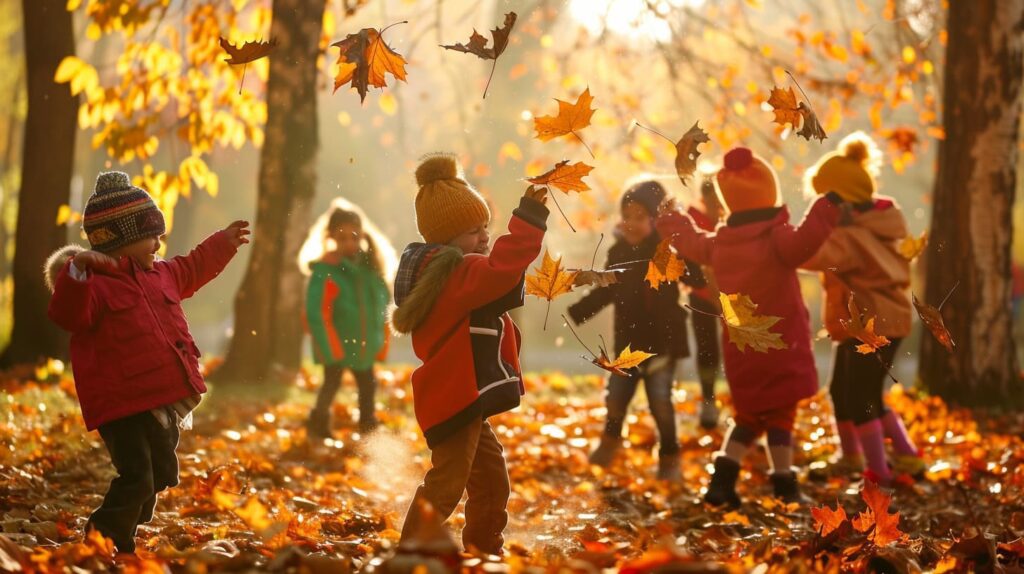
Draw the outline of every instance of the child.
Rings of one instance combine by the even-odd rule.
[[[699,312],[692,314],[692,324],[697,350],[696,360],[698,376],[701,386],[702,398],[699,420],[701,426],[709,430],[718,426],[719,412],[715,395],[715,383],[717,378],[720,359],[720,352],[718,334],[718,320],[714,315],[721,314],[716,283],[711,269],[687,260],[687,273],[691,277],[689,299],[690,305]],[[722,208],[715,191],[714,184],[710,177],[706,177],[701,184],[701,205],[691,205],[687,211],[698,227],[706,231],[714,231],[722,217]]]
[[[300,265],[311,272],[306,295],[306,319],[313,341],[314,360],[324,368],[324,380],[307,424],[309,436],[322,439],[330,436],[330,409],[346,368],[352,372],[357,383],[359,399],[359,431],[365,434],[376,428],[374,362],[384,360],[387,350],[387,329],[385,319],[389,297],[385,265],[386,255],[394,253],[387,241],[353,204],[338,198],[313,227],[300,255]]]
[[[611,374],[608,379],[606,395],[607,419],[599,446],[590,454],[590,463],[608,467],[621,445],[621,435],[626,412],[642,378],[649,406],[657,427],[660,445],[657,477],[664,480],[680,479],[680,447],[676,431],[676,419],[672,396],[674,374],[678,360],[689,355],[686,333],[686,312],[679,304],[679,288],[677,283],[662,284],[655,290],[645,280],[647,261],[653,257],[661,238],[654,229],[654,221],[659,206],[666,196],[664,188],[657,181],[644,181],[631,186],[621,199],[621,221],[616,230],[617,241],[608,250],[607,267],[631,263],[641,263],[625,267],[616,284],[595,288],[567,310],[573,323],[583,324],[609,304],[614,304],[614,351],[617,356],[626,346],[657,355],[628,375]]]
[[[852,216],[846,217],[813,257],[803,264],[804,268],[823,272],[825,326],[835,344],[830,389],[841,446],[841,456],[834,470],[860,473],[867,461],[868,476],[883,485],[889,485],[892,477],[885,453],[884,436],[890,436],[895,452],[893,469],[913,475],[924,473],[925,465],[898,415],[884,406],[883,391],[887,374],[882,364],[891,365],[902,339],[908,335],[911,327],[910,276],[909,262],[898,252],[898,243],[907,236],[906,221],[894,199],[875,195],[877,173],[880,154],[874,142],[864,132],[855,132],[842,140],[836,151],[825,155],[805,174],[805,186],[808,194],[822,194],[833,191],[852,205]],[[851,295],[865,322],[874,317],[875,333],[890,338],[890,344],[879,349],[876,357],[856,352],[858,340],[850,336],[840,321],[850,318],[848,303]]]
[[[395,302],[392,323],[398,333],[411,333],[414,351],[423,363],[412,374],[414,410],[431,452],[431,467],[417,491],[402,531],[402,540],[409,540],[420,529],[422,504],[429,503],[444,521],[454,510],[464,491],[468,491],[462,539],[466,548],[501,555],[510,487],[502,447],[486,419],[491,416],[517,407],[524,390],[518,356],[522,337],[506,311],[523,305],[525,271],[539,254],[547,222],[546,188],[529,187],[508,224],[509,233],[498,238],[491,250],[487,227],[491,214],[482,197],[466,180],[453,154],[435,154],[424,159],[415,171],[419,188],[415,202],[417,228],[426,243],[412,243],[403,251],[395,284]]]
[[[200,354],[189,332],[181,302],[219,274],[242,244],[248,243],[248,222],[237,221],[206,239],[187,255],[164,260],[155,257],[165,231],[164,217],[147,192],[132,185],[127,175],[120,172],[100,173],[93,195],[87,201],[82,222],[92,250],[70,245],[54,253],[46,263],[46,277],[52,293],[48,314],[52,321],[71,333],[70,350],[76,389],[87,429],[98,430],[118,474],[112,481],[100,507],[88,518],[87,529],[95,529],[113,541],[118,551],[133,553],[137,526],[152,519],[158,493],[179,483],[176,450],[180,426],[188,428],[190,413],[206,390],[198,360]]]
[[[692,220],[669,204],[657,223],[658,232],[672,240],[679,253],[701,264],[710,264],[722,293],[747,295],[757,306],[757,314],[782,317],[771,331],[781,333],[786,349],[774,349],[763,354],[724,342],[724,365],[737,414],[714,463],[714,474],[704,499],[711,504],[736,506],[740,502],[735,489],[743,455],[761,433],[767,433],[772,472],[771,479],[775,495],[788,502],[803,501],[792,465],[791,433],[798,401],[813,395],[818,387],[811,341],[808,313],[801,296],[796,269],[817,251],[839,218],[838,197],[831,193],[813,204],[799,227],[790,226],[787,208],[780,205],[776,172],[762,159],[743,147],[729,151],[715,179],[719,194],[730,215],[714,234],[697,229]]]

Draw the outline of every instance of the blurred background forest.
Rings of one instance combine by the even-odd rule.
[[[494,205],[494,232],[500,231],[530,177],[564,158],[591,162],[590,192],[556,197],[579,232],[553,214],[546,246],[571,267],[589,267],[599,236],[611,234],[620,195],[631,178],[653,173],[685,202],[696,200],[699,181],[684,187],[673,170],[674,145],[632,124],[636,121],[674,137],[698,121],[712,139],[702,147],[700,172],[710,171],[727,148],[744,143],[770,160],[779,172],[784,200],[797,215],[804,210],[801,173],[846,134],[858,129],[872,133],[886,152],[879,190],[902,203],[915,236],[930,230],[941,163],[938,149],[949,140],[942,120],[951,9],[943,0],[568,0],[297,0],[274,2],[255,0],[71,0],[67,2],[4,0],[0,10],[0,349],[9,345],[19,309],[26,305],[25,330],[39,299],[15,293],[19,226],[39,255],[29,266],[36,276],[48,251],[68,240],[84,244],[79,216],[99,170],[123,169],[158,199],[172,226],[165,251],[179,254],[236,218],[254,220],[257,240],[214,283],[185,304],[192,330],[206,355],[225,355],[238,329],[265,340],[255,370],[235,369],[238,378],[269,378],[271,373],[288,373],[301,327],[293,302],[302,296],[296,246],[333,198],[340,196],[360,205],[399,250],[415,239],[413,166],[426,153],[443,150],[459,153],[469,178]],[[379,28],[407,20],[385,32],[388,44],[408,60],[408,80],[370,91],[364,102],[346,85],[332,93],[338,51],[329,44],[365,27]],[[267,125],[275,64],[286,75],[304,49],[315,58],[315,122],[298,144]],[[528,370],[592,371],[576,342],[556,320],[542,331],[545,303],[531,298],[517,319],[528,335],[523,358]],[[556,98],[572,102],[588,86],[597,111],[585,138],[595,155],[567,138],[543,144],[533,139],[533,116],[553,113]],[[765,101],[773,86],[792,87],[787,71],[799,82],[830,138],[807,141],[775,124]],[[1013,164],[992,223],[955,221],[951,229],[1003,227],[992,250],[1012,256],[1014,268],[1024,261],[1024,239],[1009,230],[1024,222],[1024,210],[1012,200],[1024,170]],[[481,97],[492,63],[437,47],[465,41],[474,28],[485,35],[511,10],[519,15],[507,49],[498,61],[486,100]],[[995,284],[967,278],[950,304],[967,333],[976,295],[997,285],[995,312],[1009,325],[1011,275],[1007,260],[996,258],[988,268],[1000,276]],[[236,321],[236,296],[254,253],[266,254],[271,281],[248,286],[266,308],[280,308],[257,328]],[[970,266],[973,257],[947,243],[933,241],[915,264],[914,292],[924,297],[926,266]],[[217,43],[220,36],[233,43],[276,37],[282,44],[267,58],[242,66],[228,66]],[[302,164],[305,179],[294,186],[261,180],[261,149]],[[39,345],[7,349],[7,364],[60,355],[63,348],[38,332],[25,337]],[[901,380],[915,380],[921,348],[919,324],[893,370]],[[1010,154],[1019,164],[1020,69],[1010,81],[1019,91],[1003,98],[1017,114]],[[44,91],[37,96],[60,108],[35,125],[31,117],[32,81]],[[821,326],[818,278],[807,274],[804,285],[813,325]],[[585,341],[610,332],[611,313],[580,330]],[[408,339],[397,339],[389,362],[413,363]],[[277,9],[302,40],[274,33]],[[830,342],[822,331],[816,344],[821,368],[827,367]],[[29,193],[36,202],[31,222],[18,212]],[[926,289],[933,305],[952,283]],[[552,303],[552,318],[577,296],[571,295]],[[947,158],[979,156],[959,147],[947,151]],[[999,10],[999,2],[985,2],[984,15]],[[687,361],[682,376],[693,379],[694,366]],[[965,99],[984,95],[965,85]],[[260,200],[274,217],[256,214]],[[299,73],[285,82],[307,81]]]

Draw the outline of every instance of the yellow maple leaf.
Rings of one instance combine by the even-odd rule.
[[[672,250],[669,239],[664,239],[659,243],[653,256],[649,262],[648,269],[645,279],[650,285],[651,289],[659,289],[662,283],[679,281],[685,271],[685,265],[675,254]]]
[[[561,258],[554,259],[550,256],[548,250],[545,249],[541,265],[534,268],[534,273],[525,277],[525,294],[533,295],[548,301],[548,308],[545,315],[544,329],[546,329],[547,318],[550,307],[550,303],[554,298],[572,291],[577,272],[562,269]]]
[[[601,368],[620,375],[626,375],[625,369],[635,368],[655,354],[631,349],[628,344],[614,361],[610,360],[602,348],[601,355],[592,360],[593,363]]]
[[[383,39],[382,34],[387,28],[379,31],[373,28],[365,28],[356,34],[349,34],[346,38],[330,45],[340,49],[334,85],[334,91],[347,82],[351,82],[351,86],[357,89],[361,102],[364,100],[369,86],[381,88],[386,87],[385,73],[389,73],[398,80],[405,81],[406,75],[405,66],[406,62],[403,57],[391,49]]]
[[[530,183],[555,187],[567,194],[571,191],[582,192],[591,189],[588,184],[582,181],[594,168],[582,162],[569,165],[569,159],[557,163],[553,169],[535,177],[527,179]]]
[[[795,94],[791,87],[783,89],[774,86],[767,101],[768,105],[772,106],[775,117],[773,121],[778,124],[783,126],[787,123],[791,124],[793,129],[797,129],[800,124],[802,118]]]
[[[766,353],[771,349],[787,349],[788,345],[783,341],[781,334],[769,332],[769,328],[781,320],[781,317],[755,315],[757,305],[746,295],[721,293],[719,297],[730,341],[742,352],[749,346],[753,351]]]
[[[911,261],[918,257],[924,250],[927,244],[928,236],[927,231],[916,238],[912,236],[905,237],[898,245],[898,251],[906,260]]]
[[[591,117],[596,110],[590,107],[593,99],[588,88],[577,98],[577,101],[573,104],[557,99],[559,110],[557,116],[542,116],[533,118],[536,132],[534,137],[540,141],[548,141],[555,138],[571,134],[584,145],[593,157],[593,153],[589,146],[579,137],[578,131],[590,125]]]

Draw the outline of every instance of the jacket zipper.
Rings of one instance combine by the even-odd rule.
[[[503,316],[499,316],[499,334],[498,339],[499,343],[497,349],[497,359],[498,365],[504,375],[506,380],[512,378],[504,366],[501,355],[502,345],[505,332]]]
[[[143,298],[146,302],[152,316],[155,320],[158,328],[165,342],[171,342],[165,331],[161,320],[157,315],[147,293],[147,289],[143,288],[142,281],[136,275],[139,270],[133,268],[132,273],[132,278],[140,289],[142,293]],[[192,378],[187,365],[182,365],[185,375],[185,381],[191,391],[194,393],[198,392],[191,380]],[[172,344],[175,350],[175,354],[178,358],[180,363],[181,356],[180,350],[176,345]],[[160,288],[160,295],[164,297],[163,290],[163,286],[161,283]]]
[[[367,344],[366,331],[366,322],[363,287],[364,288],[362,277],[356,274],[356,282],[357,302],[359,307],[361,335],[360,358],[364,359],[366,355]]]

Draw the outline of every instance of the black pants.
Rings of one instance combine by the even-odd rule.
[[[372,368],[365,370],[351,370],[357,383],[360,414],[360,426],[371,426],[376,423],[375,412],[375,395],[377,383]],[[328,418],[329,412],[335,396],[341,385],[344,372],[346,368],[339,365],[324,365],[324,382],[319,391],[313,412],[314,417],[318,416]]]
[[[851,421],[855,424],[860,425],[881,417],[885,412],[883,398],[884,386],[887,375],[885,367],[891,367],[901,339],[896,337],[886,346],[871,354],[860,354],[855,348],[861,343],[854,338],[834,346],[833,365],[831,377],[830,390],[835,412],[835,416],[838,421]]]
[[[151,412],[147,411],[102,424],[98,430],[118,474],[112,481],[101,505],[90,516],[88,524],[113,540],[120,552],[134,552],[136,527],[152,520],[158,492],[178,484],[178,463],[175,451],[180,436],[176,424],[164,429]]]

